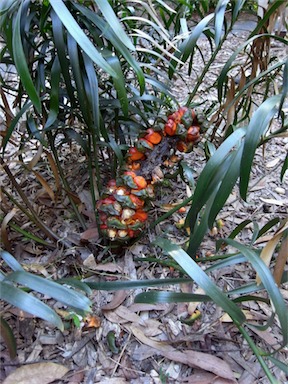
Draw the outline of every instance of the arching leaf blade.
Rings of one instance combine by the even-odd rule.
[[[226,8],[229,2],[229,0],[221,0],[223,1],[219,1],[216,7],[215,12],[215,35],[214,39],[216,48],[217,48],[220,42],[221,36],[222,34],[224,17]]]
[[[105,18],[110,26],[112,27],[116,34],[123,43],[127,48],[135,52],[135,48],[128,36],[126,34],[123,28],[114,12],[112,8],[107,0],[94,0],[97,5]]]
[[[253,115],[251,120],[247,128],[244,145],[243,153],[241,162],[240,179],[240,195],[246,201],[249,179],[250,173],[256,149],[259,144],[262,135],[264,135],[268,128],[270,122],[277,110],[276,105],[280,101],[281,95],[275,95],[263,102]]]
[[[58,57],[59,56],[55,56],[51,70],[51,82],[50,103],[50,109],[47,121],[46,122],[44,128],[45,129],[49,128],[56,120],[58,115],[59,109],[59,91],[60,85],[59,87],[60,77],[60,69],[61,71],[60,63]]]
[[[64,330],[63,324],[59,316],[48,306],[32,295],[25,292],[5,281],[0,281],[0,285],[1,299],[20,309],[44,320],[49,322],[57,327],[62,331]]]
[[[230,316],[237,325],[241,325],[246,319],[245,316],[241,310],[237,305],[227,298],[225,294],[216,286],[208,276],[198,265],[182,248],[177,245],[171,243],[168,239],[158,238],[154,243],[160,247],[174,259],[186,272],[205,292],[208,296]]]
[[[282,346],[287,345],[288,339],[288,332],[287,311],[287,307],[278,287],[275,283],[275,281],[269,269],[263,261],[258,255],[255,251],[242,244],[239,243],[234,240],[230,239],[225,239],[224,241],[231,246],[239,250],[247,259],[252,265],[255,270],[259,276],[269,296],[279,320],[281,327],[283,337]]]
[[[14,271],[24,271],[23,267],[20,264],[9,252],[5,251],[1,251],[0,254],[1,257],[10,268]]]
[[[214,199],[209,215],[208,223],[210,229],[213,225],[217,215],[223,207],[230,194],[232,190],[235,185],[240,173],[240,167],[243,148],[243,143],[241,143],[239,147],[230,153],[229,158],[230,165],[227,171],[221,180],[221,184]]]
[[[28,287],[33,290],[52,297],[56,300],[69,306],[75,308],[82,310],[86,312],[90,312],[90,300],[85,296],[74,290],[67,287],[61,285],[51,280],[23,271],[19,271],[9,274],[5,279],[16,283],[21,284]]]
[[[21,24],[22,2],[17,13],[17,14],[14,26],[14,32],[12,35],[12,40],[13,56],[15,65],[21,81],[31,101],[36,108],[37,112],[41,113],[41,104],[40,97],[35,87],[28,68],[27,61],[24,51],[22,43],[21,32]]]
[[[192,302],[206,302],[211,301],[210,297],[206,295],[198,294],[176,292],[152,291],[141,293],[136,296],[134,301],[137,303],[171,303]]]
[[[97,26],[101,30],[104,37],[111,42],[119,54],[123,55],[123,56],[134,70],[137,76],[139,82],[141,95],[145,89],[145,79],[144,74],[139,64],[121,40],[118,35],[114,32],[113,27],[107,27],[107,23],[101,17],[90,10],[86,8],[79,4],[73,4],[75,8],[79,10],[81,14],[83,14],[86,18]]]
[[[50,0],[50,3],[57,15],[60,19],[70,34],[87,55],[102,69],[113,77],[117,78],[116,74],[110,66],[105,60],[85,34],[73,17],[66,6],[62,0]]]
[[[196,25],[191,34],[189,38],[183,43],[182,50],[182,56],[181,61],[185,62],[194,50],[197,41],[200,36],[203,32],[203,31],[209,23],[213,18],[215,14],[210,14],[204,18]]]
[[[123,74],[122,70],[121,65],[117,56],[110,55],[107,57],[107,61],[113,69],[117,75],[117,79],[113,79],[114,86],[117,92],[117,95],[120,102],[123,113],[125,117],[128,117],[129,107],[126,89],[126,83]]]

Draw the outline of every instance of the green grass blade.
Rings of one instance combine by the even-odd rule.
[[[217,192],[209,214],[208,221],[208,225],[210,229],[213,225],[217,215],[223,207],[231,192],[239,176],[240,172],[240,168],[241,160],[243,149],[243,145],[241,145],[231,153],[227,159],[229,161],[230,165],[227,171],[223,176],[221,180],[221,184]]]
[[[59,60],[58,56],[55,56],[51,70],[51,81],[50,102],[50,109],[47,121],[46,122],[44,129],[46,129],[52,125],[55,121],[57,118],[59,110],[59,103],[60,75],[60,71],[61,69]]]
[[[287,154],[282,166],[281,170],[280,179],[282,183],[283,181],[283,179],[285,174],[288,169],[288,154]]]
[[[81,67],[79,56],[78,47],[74,38],[69,34],[67,36],[67,44],[69,56],[77,91],[78,100],[83,117],[87,125],[91,127],[92,123],[91,121],[90,110],[86,108],[88,104],[87,96],[84,85],[83,74],[81,70],[82,66]]]
[[[149,291],[148,292],[141,293],[136,296],[134,301],[137,303],[170,303],[191,302],[207,302],[212,301],[210,297],[206,295],[188,293],[174,292]]]
[[[164,279],[159,279],[132,281],[127,281],[93,282],[88,282],[90,281],[84,282],[92,289],[108,291],[127,290],[138,288],[144,288],[156,286],[160,286],[171,285],[175,284],[188,283],[192,280],[188,278],[166,278]]]
[[[282,346],[286,345],[288,340],[288,331],[287,310],[285,302],[273,277],[270,271],[263,261],[260,258],[255,251],[231,239],[226,239],[225,242],[239,250],[248,260],[256,271],[260,278],[272,302],[280,323],[283,337]]]
[[[223,24],[225,12],[227,6],[229,2],[229,0],[222,0],[218,2],[218,3],[215,10],[215,37],[214,39],[216,48],[217,48],[220,42],[221,37],[224,23]]]
[[[198,39],[203,32],[203,31],[207,26],[214,16],[214,14],[210,14],[204,18],[196,25],[187,41],[185,41],[182,50],[182,61],[185,62],[194,50],[195,47]]]
[[[118,98],[120,102],[123,113],[125,117],[128,117],[129,109],[127,94],[126,89],[126,83],[123,74],[122,70],[121,65],[117,56],[109,55],[110,56],[106,58],[109,64],[113,69],[117,75],[117,79],[113,79],[114,86],[116,90]]]
[[[104,37],[111,42],[113,46],[125,59],[134,70],[137,76],[139,82],[140,88],[140,93],[143,93],[145,89],[145,80],[143,72],[139,64],[127,48],[119,38],[111,26],[107,28],[107,23],[100,16],[93,12],[89,9],[78,4],[73,4],[75,8],[79,10],[81,14],[83,14],[88,20],[94,24],[101,30]]]
[[[110,26],[114,31],[119,38],[127,48],[135,52],[135,48],[128,36],[126,34],[123,28],[114,12],[112,8],[107,0],[94,0],[97,5],[105,18]]]
[[[288,365],[286,364],[287,362],[285,363],[277,359],[272,356],[268,356],[268,359],[276,366],[283,371],[286,375],[287,377],[288,375]]]
[[[30,130],[31,136],[35,138],[45,147],[47,147],[47,143],[44,139],[43,137],[44,137],[43,133],[41,132],[35,122],[34,118],[29,114],[28,118],[27,119],[27,127],[29,132]]]
[[[100,134],[99,130],[100,128],[100,120],[99,97],[99,92],[98,81],[93,63],[91,59],[84,53],[83,54],[83,58],[87,76],[90,90],[89,91],[90,95],[89,102],[93,117],[93,129],[95,130],[96,136],[99,140]]]
[[[174,259],[199,286],[204,290],[206,294],[232,318],[236,325],[240,325],[246,320],[245,316],[241,310],[237,305],[227,298],[225,294],[217,287],[207,275],[189,255],[180,247],[172,243],[166,239],[158,238],[154,243],[160,247]]]
[[[97,50],[92,43],[88,38],[75,20],[62,0],[50,0],[50,3],[54,10],[57,15],[70,34],[87,55],[102,69],[113,77],[118,77],[114,71],[106,61],[104,60],[102,56]]]
[[[24,271],[24,270],[20,264],[18,262],[9,252],[5,251],[1,251],[0,254],[1,257],[6,263],[13,271]]]
[[[244,146],[241,164],[240,179],[240,193],[242,198],[246,201],[250,173],[256,149],[259,144],[262,135],[264,135],[269,126],[269,124],[275,113],[277,109],[276,109],[275,105],[280,101],[281,95],[276,95],[266,100],[257,110],[253,115],[251,120],[248,126],[245,138]]]
[[[246,259],[241,253],[233,256],[231,256],[225,259],[214,263],[209,267],[205,269],[205,273],[212,272],[213,270],[217,270],[222,269],[226,267],[229,267],[236,264],[242,263],[246,261]]]
[[[261,237],[263,235],[267,232],[274,226],[280,222],[280,218],[278,217],[276,217],[274,218],[265,224],[259,231],[257,238]]]
[[[58,278],[57,283],[61,284],[65,284],[77,289],[84,291],[87,295],[91,295],[92,293],[92,291],[89,286],[85,283],[81,281],[76,278],[70,277],[72,278],[65,278],[59,279]]]
[[[8,275],[5,279],[28,287],[31,289],[54,298],[56,300],[68,306],[82,310],[87,312],[91,311],[90,307],[91,303],[89,299],[85,296],[76,291],[73,290],[48,279],[23,271],[18,271]]]
[[[31,101],[35,107],[38,112],[41,113],[41,103],[40,98],[35,87],[28,68],[27,61],[24,51],[22,43],[21,34],[21,27],[22,1],[17,13],[15,22],[14,27],[14,33],[12,34],[12,38],[13,56],[15,65],[21,81]]]
[[[72,106],[75,106],[75,101],[74,90],[71,83],[71,77],[69,71],[70,66],[69,61],[67,57],[67,46],[65,40],[66,38],[62,22],[53,10],[50,14],[52,22],[52,26],[53,36],[54,43],[57,50],[57,55],[61,68],[61,73],[64,79],[68,96],[71,102]]]
[[[288,92],[288,61],[287,59],[284,66],[283,75],[283,81],[282,94],[279,107],[279,115],[281,110]]]
[[[25,292],[15,287],[9,283],[5,281],[0,281],[0,285],[1,299],[20,309],[44,320],[47,321],[57,327],[62,331],[64,330],[63,324],[59,316],[48,306],[32,295]]]
[[[240,11],[245,3],[246,0],[237,0],[231,4],[232,6],[233,11],[232,12],[232,22],[233,24],[236,20],[238,16]]]
[[[230,151],[232,150],[234,146],[239,144],[245,134],[245,129],[239,128],[228,137],[221,145],[209,160],[201,173],[199,178],[197,184],[194,195],[192,205],[187,215],[186,219],[186,223],[196,223],[197,216],[199,212],[211,196],[211,194],[215,192],[215,183],[217,186],[217,180],[219,176],[219,172],[223,174],[227,171],[228,163],[225,163],[225,159],[229,156]],[[220,182],[221,178],[219,178],[218,183]]]
[[[197,220],[190,222],[191,233],[189,239],[189,244],[187,252],[195,261],[196,257],[196,253],[207,232],[209,228],[208,221],[209,215],[214,203],[214,198],[217,192],[219,185],[215,187],[214,192],[210,197],[206,205],[203,213],[200,220]],[[186,222],[188,221],[186,216]],[[187,216],[188,216],[190,212],[189,211]]]

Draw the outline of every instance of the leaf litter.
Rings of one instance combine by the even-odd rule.
[[[112,292],[92,291],[93,309],[92,319],[78,318],[80,326],[76,327],[76,320],[66,319],[67,328],[63,333],[23,312],[4,304],[3,311],[17,338],[17,358],[11,362],[4,345],[1,346],[2,358],[0,379],[6,384],[18,382],[40,383],[144,383],[189,383],[246,384],[267,382],[255,357],[227,315],[212,303],[139,304],[133,302],[135,297],[142,289]],[[54,231],[71,240],[75,247],[68,250],[51,249],[7,231],[7,223],[12,217],[19,226],[29,228],[33,223],[24,220],[21,214],[16,215],[3,195],[6,221],[1,229],[8,247],[18,241],[14,254],[25,265],[25,269],[58,278],[89,273],[94,281],[99,279],[109,281],[125,279],[133,280],[178,277],[178,271],[157,263],[149,263],[144,260],[147,255],[158,256],[150,244],[154,237],[152,232],[129,248],[119,250],[119,258],[96,243],[99,235],[93,224],[91,197],[88,190],[88,177],[79,159],[78,146],[64,147],[61,160],[75,192],[74,198],[91,225],[81,234],[77,224],[69,214],[67,198],[60,204],[56,197],[59,189],[59,180],[55,180],[55,172],[47,172],[40,163],[39,155],[43,151],[32,143],[31,150],[25,161],[33,170],[35,178],[26,171],[24,175],[20,163],[14,162],[13,173],[31,200],[38,203],[38,214],[44,218]],[[287,213],[287,180],[282,183],[275,176],[288,148],[288,138],[278,138],[265,146],[265,155],[259,150],[256,154],[248,203],[241,201],[236,188],[232,193],[225,207],[218,216],[223,222],[222,226],[207,236],[199,252],[199,257],[214,254],[216,238],[228,236],[234,226],[248,217],[262,226],[273,216],[285,217]],[[250,269],[241,264],[212,274],[215,281],[224,287],[235,288],[255,277]],[[175,230],[175,224],[183,217],[180,212],[155,227],[156,234],[164,233],[178,244],[188,238],[184,230]],[[250,335],[262,346],[277,348],[281,339],[278,327],[274,325],[263,332],[252,326]],[[160,205],[156,204],[151,215],[155,217],[168,207],[187,197],[187,186],[175,185],[175,195],[163,190]],[[249,320],[267,320],[271,315],[271,308],[263,302],[247,302],[244,309]],[[204,152],[198,147],[190,158],[196,175],[200,173],[204,163]],[[174,86],[179,100],[187,97],[187,84],[193,85],[193,79],[183,76],[186,83]],[[245,39],[245,33],[226,42],[223,61],[238,43],[238,39]],[[245,243],[249,242],[253,234],[253,224],[245,227],[238,238]],[[198,288],[192,284],[179,287],[168,287],[170,291],[197,292]],[[182,320],[192,315],[199,308],[202,316],[189,325]],[[47,302],[65,316],[65,308],[47,298]],[[284,383],[283,373],[272,366],[273,373]],[[271,233],[264,241],[272,244],[275,234]],[[288,351],[282,350],[279,354],[280,360],[284,361]],[[8,181],[0,175],[4,186],[8,188]],[[11,158],[15,158],[15,149],[11,148]],[[112,349],[108,339],[112,334],[113,338]],[[66,215],[66,221],[58,218],[62,215]],[[217,96],[209,93],[209,99]]]

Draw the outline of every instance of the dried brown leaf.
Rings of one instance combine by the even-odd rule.
[[[51,153],[46,150],[45,149],[45,153],[48,159],[48,161],[54,176],[56,189],[58,191],[60,188],[61,184],[57,166]]]
[[[127,291],[125,290],[120,290],[116,292],[111,302],[102,307],[102,309],[103,311],[112,310],[118,307],[123,303],[127,296]]]
[[[62,378],[69,370],[68,368],[62,365],[50,362],[46,363],[38,363],[21,366],[21,367],[17,369],[12,373],[4,380],[3,384],[16,384],[14,383],[23,384],[48,384],[54,381]]]
[[[32,170],[37,163],[38,163],[41,158],[43,152],[43,148],[42,144],[40,144],[36,153],[33,157],[29,162],[27,165],[28,169],[31,170]]]
[[[93,227],[95,228],[90,228],[84,231],[81,235],[81,240],[84,241],[91,241],[91,240],[95,241],[99,239],[99,233],[97,227]]]
[[[117,272],[122,273],[123,271],[123,267],[122,269],[121,265],[113,263],[109,263],[105,264],[97,264],[97,266],[95,266],[94,270],[108,272],[114,273]]]
[[[144,332],[138,327],[131,325],[126,325],[125,328],[129,329],[139,341],[155,349],[155,353],[159,352],[165,357],[173,361],[185,364],[191,367],[198,368],[214,373],[215,375],[235,382],[234,375],[230,367],[226,362],[215,356],[211,355],[201,352],[190,350],[188,350],[181,352],[177,350],[168,344],[158,341],[153,340],[145,336]]]
[[[210,383],[217,384],[231,384],[235,383],[235,379],[231,380],[218,377],[206,371],[198,370],[197,371],[197,372],[192,375],[187,377],[183,379],[182,383],[193,384],[212,384]]]
[[[48,194],[52,201],[55,202],[55,195],[51,187],[50,187],[48,183],[38,172],[35,171],[33,172],[36,177],[41,184],[42,186]]]
[[[288,227],[288,219],[285,224],[282,225],[272,238],[268,242],[261,252],[260,257],[268,267],[269,267],[271,259],[274,253],[275,249],[281,238],[284,232]],[[256,282],[258,285],[262,282],[258,274],[256,276]],[[286,251],[286,257],[284,254],[285,263],[284,261],[284,266],[287,258],[287,253]]]

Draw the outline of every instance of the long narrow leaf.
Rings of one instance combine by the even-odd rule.
[[[50,15],[52,22],[53,37],[55,46],[57,50],[57,56],[59,60],[61,68],[61,72],[64,78],[67,91],[70,100],[73,108],[75,105],[75,101],[74,90],[72,86],[71,80],[71,76],[69,72],[70,65],[67,56],[67,46],[65,40],[63,24],[57,15],[53,10]]]
[[[18,10],[14,26],[14,31],[12,35],[13,58],[19,75],[22,83],[30,99],[35,107],[40,114],[41,112],[41,103],[40,98],[34,85],[29,70],[26,57],[23,48],[21,34],[21,27],[22,5],[22,1]]]
[[[51,323],[63,331],[64,329],[63,324],[59,316],[48,306],[35,297],[31,294],[24,292],[18,288],[14,287],[11,283],[0,281],[0,285],[1,299],[17,307],[22,310]]]
[[[248,127],[245,139],[243,152],[241,164],[240,181],[240,193],[242,198],[246,201],[249,179],[250,173],[256,149],[260,141],[261,136],[265,134],[271,120],[277,110],[276,105],[280,100],[281,95],[276,95],[266,100],[257,110],[252,117]]]
[[[107,0],[94,0],[97,5],[108,23],[119,37],[123,43],[127,46],[127,48],[133,50],[131,51],[135,51],[135,48],[128,36],[126,34],[124,30],[114,12],[112,8]]]
[[[233,188],[239,176],[240,172],[240,167],[243,148],[242,142],[239,147],[232,152],[231,151],[231,156],[230,165],[227,171],[221,181],[221,184],[214,199],[214,201],[209,214],[208,222],[208,226],[211,228],[213,225],[217,215],[223,207]]]
[[[96,133],[95,137],[100,138],[100,132],[99,134],[100,124],[100,119],[99,98],[98,81],[94,66],[92,61],[84,52],[83,54],[83,58],[87,76],[89,85],[90,87],[90,92],[91,98],[89,101],[90,106],[92,110],[93,119],[93,123],[92,126]]]
[[[176,245],[165,239],[160,238],[155,241],[155,244],[159,246],[173,258],[186,272],[205,292],[205,293],[231,317],[236,324],[240,325],[246,320],[245,316],[241,310],[237,305],[227,298],[225,294],[216,286],[204,271],[200,268],[196,262],[192,260],[190,256],[180,247]]]
[[[79,4],[73,4],[75,8],[79,10],[81,14],[85,15],[86,18],[97,26],[101,30],[104,37],[111,42],[114,48],[120,53],[134,70],[137,76],[139,82],[140,88],[140,93],[143,94],[145,87],[145,80],[143,72],[139,64],[121,40],[118,35],[114,32],[113,27],[107,27],[107,23],[98,15],[85,7],[84,7]]]
[[[186,218],[186,222],[187,224],[196,222],[197,216],[200,210],[215,191],[215,186],[211,187],[211,182],[213,181],[215,185],[215,176],[219,171],[219,167],[223,166],[222,167],[224,172],[225,159],[229,154],[231,150],[235,146],[239,144],[245,134],[245,130],[243,128],[239,128],[228,137],[221,145],[209,160],[200,175],[195,191],[193,200],[192,205]]]
[[[48,295],[59,301],[64,304],[85,311],[90,311],[90,307],[91,303],[89,299],[85,296],[73,290],[48,279],[23,271],[18,271],[10,274],[6,277],[6,280],[12,281],[26,286],[32,289],[45,295]]]
[[[75,20],[62,0],[50,0],[50,3],[57,15],[71,35],[87,55],[102,69],[113,77],[118,77],[114,71],[110,66],[103,58],[102,56],[97,50],[92,43],[88,38]]]
[[[83,78],[83,74],[81,70],[78,48],[76,42],[72,36],[69,33],[67,36],[67,43],[68,51],[69,55],[75,82],[76,84],[78,99],[83,117],[87,125],[91,128],[92,124],[90,114],[90,110],[86,108],[89,104],[87,99],[87,95],[85,91],[84,83]]]
[[[256,271],[260,278],[273,304],[276,313],[279,319],[283,336],[282,346],[287,345],[288,337],[287,307],[278,287],[275,283],[275,281],[269,269],[257,254],[251,249],[231,239],[226,239],[225,242],[231,246],[239,250],[247,259],[252,265]]]
[[[216,47],[219,45],[221,37],[223,30],[223,24],[225,12],[227,6],[229,2],[229,0],[221,0],[223,1],[219,1],[215,10],[215,37],[214,39]]]
[[[24,270],[17,260],[8,252],[6,251],[1,251],[0,254],[1,257],[6,263],[13,271],[24,271]]]
[[[123,113],[125,117],[128,117],[128,101],[126,89],[126,83],[123,74],[122,70],[121,65],[117,56],[113,55],[109,56],[108,58],[107,56],[107,61],[111,67],[115,72],[117,75],[117,79],[114,79],[113,83],[114,83],[115,90],[116,88],[118,98],[120,102]]]
[[[189,38],[185,41],[183,46],[181,50],[182,52],[182,61],[185,62],[194,50],[195,47],[198,39],[214,16],[214,14],[212,13],[201,20],[193,30]]]
[[[0,318],[0,333],[5,342],[6,345],[11,359],[12,359],[16,358],[17,354],[17,347],[16,340],[12,331],[12,330],[9,325],[6,321],[1,315]]]
[[[59,87],[60,77],[60,68],[61,70],[60,63],[58,57],[59,56],[56,56],[53,63],[51,70],[51,82],[50,103],[50,109],[47,121],[44,128],[46,129],[52,125],[55,121],[57,118],[59,110],[59,91],[60,85]]]
[[[85,282],[91,289],[104,290],[104,291],[127,290],[137,288],[142,288],[156,286],[162,286],[175,284],[188,283],[192,280],[188,278],[169,278],[167,279],[158,279],[134,281],[127,281],[93,282],[88,282],[90,281]]]
[[[134,301],[137,303],[167,303],[188,302],[208,302],[212,299],[207,295],[195,294],[190,293],[174,292],[148,291],[148,292],[141,293],[136,296]]]

